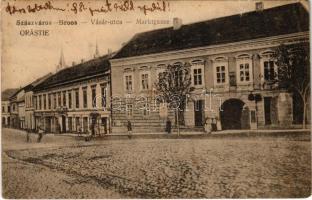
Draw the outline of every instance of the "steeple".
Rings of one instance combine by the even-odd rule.
[[[100,56],[99,53],[99,51],[97,42],[96,40],[96,44],[95,51],[94,58],[96,58]]]
[[[59,71],[65,68],[66,68],[65,60],[64,57],[63,48],[61,48],[61,53],[59,62],[57,66],[57,71]]]

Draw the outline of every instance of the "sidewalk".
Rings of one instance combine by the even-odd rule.
[[[145,139],[166,139],[189,138],[203,138],[212,137],[210,138],[219,137],[247,137],[270,136],[276,136],[299,135],[310,135],[311,131],[310,129],[286,129],[288,130],[282,129],[284,130],[226,130],[213,132],[209,134],[203,132],[195,131],[186,131],[180,132],[180,135],[176,132],[169,134],[165,132],[156,132],[152,133],[148,132],[144,133],[132,133],[131,138],[136,139],[140,138]],[[128,139],[128,133],[112,133],[114,134],[109,134],[98,137],[92,138],[96,140],[109,139]],[[56,136],[68,136],[75,137],[83,139],[87,135],[82,135],[78,136],[77,134],[73,133],[67,133],[65,134],[53,134]]]

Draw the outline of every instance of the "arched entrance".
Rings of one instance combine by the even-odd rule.
[[[248,107],[244,106],[245,103],[239,99],[229,99],[224,102],[221,107],[223,109],[220,111],[220,115],[222,130],[237,129],[248,129],[250,128],[249,119],[249,111]]]

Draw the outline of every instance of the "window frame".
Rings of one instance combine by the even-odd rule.
[[[125,72],[123,77],[124,81],[124,89],[125,93],[133,93],[134,91],[134,73],[130,72],[126,72],[126,74]],[[127,89],[127,80],[126,80],[130,75],[131,77],[131,90]]]
[[[229,80],[228,63],[228,59],[225,57],[219,57],[213,60],[213,72],[214,86],[222,86],[227,85],[229,84]],[[225,81],[223,82],[218,83],[217,80],[217,67],[222,67],[223,65],[225,69],[224,70],[224,75]]]
[[[97,106],[97,93],[96,88],[97,86],[96,85],[92,85],[91,88],[91,98],[92,108],[96,108]]]
[[[83,100],[82,104],[83,108],[88,108],[88,96],[87,87],[83,87],[82,90],[82,100]]]
[[[79,89],[75,89],[75,108],[78,109],[80,108],[80,104],[79,93],[80,95]]]
[[[278,68],[274,61],[275,61],[273,57],[274,51],[270,50],[267,50],[260,53],[260,66],[261,82],[262,87],[265,82],[269,82],[273,80],[265,80],[264,65],[265,62],[273,61],[274,68],[274,72],[278,77]]]
[[[202,60],[195,60],[191,62],[191,74],[192,86],[197,87],[203,87],[205,84],[205,80],[204,65],[204,61]],[[195,72],[193,71],[198,70],[200,69],[201,71],[200,75],[201,77],[201,84],[195,84]],[[198,73],[197,76],[198,78]]]
[[[107,106],[107,84],[104,85],[104,84],[100,86],[101,88],[101,106],[102,108],[106,108]]]
[[[68,108],[71,109],[72,109],[72,90],[69,90],[68,93]]]
[[[253,66],[252,57],[248,54],[240,54],[240,55],[236,57],[236,81],[237,85],[241,85],[254,83],[253,82]],[[246,77],[246,71],[247,73],[246,67],[247,63],[249,67],[248,70],[249,75],[249,79],[247,82]],[[244,80],[241,80],[241,71],[243,71],[244,75]],[[243,65],[243,70],[240,69],[241,65]]]
[[[140,91],[147,91],[151,89],[151,81],[150,81],[151,79],[150,72],[146,70],[142,71],[138,74],[140,74]],[[147,75],[147,81],[146,79],[147,83],[147,88],[143,88],[143,77],[141,76],[146,75]]]

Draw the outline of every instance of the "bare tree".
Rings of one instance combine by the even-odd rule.
[[[283,44],[277,47],[273,56],[278,69],[277,72],[276,79],[275,79],[278,84],[280,88],[287,89],[291,92],[295,92],[298,93],[302,101],[301,102],[303,106],[303,128],[307,127],[306,126],[307,110],[307,104],[310,98],[310,58],[309,43],[305,42],[295,43],[297,44],[287,45]]]
[[[176,124],[179,120],[179,125],[184,125],[185,123],[184,119],[185,103],[187,96],[193,89],[191,86],[190,64],[188,63],[181,64],[167,65],[165,71],[159,74],[158,78],[155,84],[156,89],[158,94],[162,95],[164,100],[169,106],[169,108],[177,110],[176,115],[180,116],[178,121],[176,116]]]

